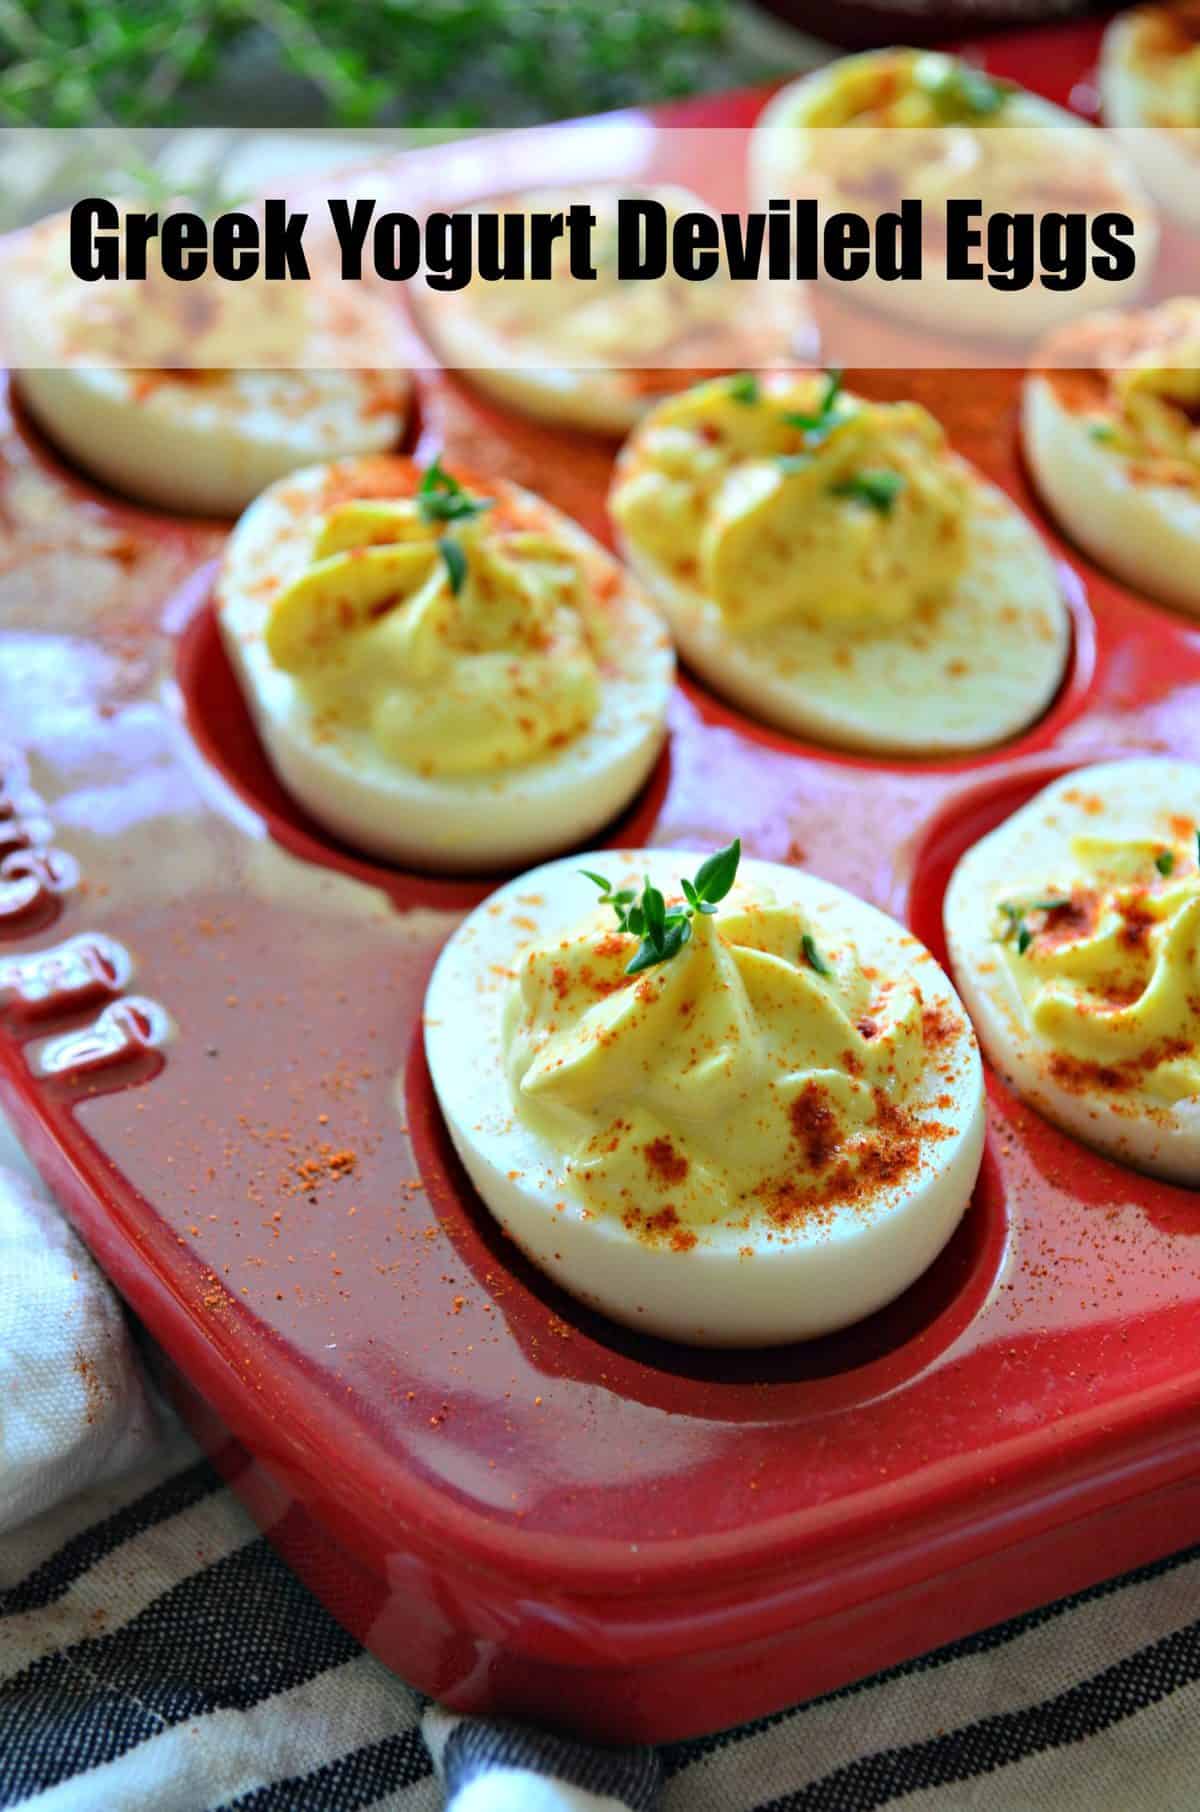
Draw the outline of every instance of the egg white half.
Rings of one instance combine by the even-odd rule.
[[[413,389],[406,371],[395,368],[404,343],[396,314],[385,298],[363,286],[338,284],[320,252],[304,284],[232,283],[207,271],[195,282],[170,281],[150,255],[144,279],[86,284],[71,273],[69,217],[60,213],[15,238],[0,302],[15,388],[31,419],[62,452],[85,471],[138,502],[182,513],[235,515],[276,478],[318,461],[389,450],[402,439],[410,416]]]
[[[1200,614],[1200,493],[1148,480],[1123,453],[1091,437],[1087,412],[1068,409],[1051,379],[1035,371],[1025,377],[1021,421],[1023,448],[1037,491],[1067,536],[1104,568],[1157,600]]]
[[[872,265],[851,287],[857,300],[869,302],[891,318],[957,334],[1021,340],[1109,300],[1110,284],[1089,269],[1077,290],[1056,291],[1035,283],[1018,293],[991,287],[987,281],[950,281],[941,269],[941,248],[929,246],[921,281],[884,281]],[[897,133],[924,129],[901,126],[878,128],[848,120],[837,126],[816,124],[841,84],[866,82],[871,72],[917,56],[916,52],[889,47],[839,58],[789,83],[774,95],[752,128],[748,157],[750,190],[755,207],[764,207],[772,197],[814,194],[814,138],[841,130],[844,150],[835,169],[853,180],[867,152],[867,134],[877,129]],[[1055,206],[1054,179],[1070,176],[1074,144],[1088,157],[1099,153],[1097,138],[1076,115],[1024,89],[1015,88],[1005,103],[1005,124],[990,127],[959,123],[928,129],[940,135],[941,174],[925,208],[934,219],[942,212],[945,196],[982,198],[985,213],[1014,206],[1014,197],[1003,192],[1004,172],[986,182],[969,154],[972,134],[1050,132],[1042,162],[1044,190],[1017,197],[1019,210],[1047,211]],[[1149,281],[1160,234],[1154,209],[1122,147],[1108,143],[1103,168],[1113,195],[1091,205],[1127,212],[1135,224],[1136,272],[1121,285],[1123,298],[1132,301]],[[862,208],[862,199],[849,186],[836,188],[825,197],[830,207]]]
[[[255,502],[234,528],[217,583],[217,611],[223,639],[268,756],[283,786],[315,819],[355,848],[392,860],[443,871],[477,871],[520,864],[587,839],[626,807],[650,774],[662,746],[674,676],[674,654],[660,618],[624,576],[611,604],[620,626],[602,677],[600,708],[587,729],[548,758],[484,774],[427,776],[384,758],[366,732],[342,731],[336,741],[314,734],[312,714],[301,685],[271,661],[262,639],[272,597],[295,579],[308,563],[313,511],[330,469],[321,465],[276,483]],[[541,512],[548,528],[566,544],[615,571],[615,564],[582,529],[551,506],[501,481],[488,480],[490,490],[519,494]]]
[[[996,905],[1028,881],[1042,889],[1065,869],[1073,836],[1084,835],[1137,839],[1154,835],[1155,819],[1183,812],[1200,818],[1200,766],[1150,756],[1080,768],[1053,783],[973,847],[958,862],[945,897],[944,920],[953,972],[986,1054],[1007,1084],[1033,1107],[1084,1142],[1128,1165],[1186,1184],[1200,1185],[1200,1100],[1182,1100],[1170,1108],[1140,1100],[1135,1092],[1089,1088],[1084,1094],[1062,1086],[1048,1070],[1051,1048],[1036,1034],[995,940]]]
[[[713,1225],[687,1252],[642,1242],[615,1217],[587,1214],[563,1183],[562,1154],[517,1117],[504,1072],[503,1020],[513,970],[525,949],[572,930],[594,904],[594,892],[577,870],[598,866],[618,884],[639,885],[644,874],[666,892],[701,859],[692,853],[657,849],[584,855],[544,865],[504,886],[467,918],[443,950],[429,984],[423,1033],[432,1080],[453,1142],[484,1204],[525,1254],[570,1293],[624,1325],[685,1343],[706,1346],[766,1346],[819,1336],[867,1316],[902,1293],[929,1266],[955,1230],[971,1198],[982,1156],[985,1122],[981,1064],[973,1033],[948,978],[917,939],[885,915],[829,883],[780,865],[743,860],[738,879],[768,889],[809,916],[826,948],[852,937],[862,961],[885,973],[916,973],[926,1002],[949,1009],[962,1030],[929,1081],[931,1116],[950,1130],[929,1148],[919,1174],[882,1188],[873,1207],[855,1206],[774,1236],[765,1217],[761,1229]]]
[[[1114,16],[1104,31],[1097,75],[1104,124],[1126,130],[1122,143],[1147,188],[1175,217],[1191,225],[1200,225],[1200,109],[1191,125],[1175,128],[1163,125],[1158,106],[1161,96],[1162,59],[1170,53],[1163,48],[1174,6],[1140,6]]]
[[[897,624],[854,627],[801,619],[746,634],[729,634],[718,606],[625,538],[620,551],[667,616],[682,657],[713,689],[758,719],[799,736],[876,754],[938,756],[985,748],[1015,735],[1041,717],[1059,689],[1070,651],[1070,618],[1053,565],[1031,523],[997,488],[972,472],[966,563],[947,597],[934,609]]]
[[[352,370],[229,370],[197,382],[163,373],[146,389],[139,371],[65,367],[22,370],[13,375],[17,391],[34,422],[70,459],[127,497],[164,509],[203,514],[236,515],[264,488],[287,473],[321,460],[387,451],[402,438],[408,414],[410,386],[404,377]]]

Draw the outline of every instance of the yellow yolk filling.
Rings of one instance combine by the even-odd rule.
[[[737,889],[717,916],[696,915],[692,938],[676,957],[631,977],[624,973],[638,939],[614,929],[611,915],[599,911],[575,933],[530,951],[521,968],[505,1023],[506,1070],[519,1116],[564,1155],[568,1188],[589,1213],[616,1217],[640,1238],[686,1250],[714,1224],[765,1228],[778,1236],[848,1205],[867,1207],[880,1190],[909,1177],[920,1166],[923,1141],[944,1131],[916,1119],[913,1109],[927,1103],[929,1048],[959,1031],[926,1009],[912,976],[881,977],[861,964],[850,942],[826,942],[819,951],[800,912],[764,894]],[[825,972],[814,967],[805,952],[806,935]]]
[[[1137,365],[1114,375],[1113,389],[1118,413],[1117,438],[1135,456],[1187,467],[1195,478],[1200,479],[1200,332],[1190,347],[1181,349],[1181,356],[1193,360],[1191,367],[1171,368]]]
[[[736,633],[759,630],[802,617],[833,625],[897,623],[942,600],[963,567],[969,490],[966,475],[948,456],[943,429],[924,409],[913,403],[874,404],[841,393],[820,429],[804,429],[788,416],[818,417],[826,380],[804,377],[784,391],[759,391],[755,400],[741,401],[728,379],[701,385],[659,406],[637,438],[629,468],[617,478],[612,513],[630,542],[718,606],[727,628]]]
[[[1176,298],[1145,317],[1145,330],[1127,363],[1107,370],[1107,394],[1098,412],[1092,411],[1092,432],[1101,443],[1135,463],[1138,474],[1148,481],[1189,485],[1200,483],[1200,307],[1188,298]]]
[[[181,283],[164,275],[158,262],[149,262],[145,279],[93,285],[67,284],[64,293],[71,354],[150,373],[181,373],[194,382],[224,377],[233,369],[303,368],[313,329],[313,310],[301,284],[269,283],[260,275],[233,285],[209,270],[193,282]]]
[[[1002,905],[999,928],[1008,965],[1033,1028],[1051,1048],[1050,1073],[1067,1087],[1136,1090],[1162,1104],[1200,1095],[1200,884],[1194,827],[1181,827],[1167,842],[1115,841],[1081,836],[1071,840],[1072,879],[1033,895],[1013,895]]]
[[[881,61],[866,62],[850,57],[837,67],[817,104],[806,116],[804,124],[815,127],[870,126],[934,128],[958,124],[983,125],[1004,121],[1007,90],[956,58],[941,53],[898,50]]]
[[[1170,122],[1188,127],[1200,124],[1200,46],[1175,60],[1169,76],[1166,102]]]
[[[583,575],[574,553],[553,535],[497,522],[488,511],[469,521],[426,522],[415,501],[343,503],[319,523],[306,570],[274,601],[266,627],[266,649],[276,665],[295,677],[310,707],[316,733],[333,737],[344,728],[367,733],[386,758],[426,775],[462,775],[515,767],[557,751],[588,728],[600,705],[601,679]],[[456,544],[462,564],[459,589],[441,544],[444,537]]]
[[[1151,124],[1187,128],[1200,125],[1200,45],[1178,54],[1147,57],[1141,73],[1143,80],[1150,84]]]

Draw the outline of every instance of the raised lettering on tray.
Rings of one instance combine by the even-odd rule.
[[[103,933],[81,934],[46,950],[0,959],[0,1006],[25,1017],[43,1017],[66,1011],[73,1011],[121,992],[132,974],[132,962],[125,948]]]
[[[130,996],[106,1006],[91,1026],[44,1041],[29,1061],[34,1075],[62,1077],[105,1071],[165,1045],[170,1032],[170,1021],[162,1006],[142,996]]]

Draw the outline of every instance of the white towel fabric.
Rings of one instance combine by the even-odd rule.
[[[458,1718],[426,1704],[358,1647],[290,1573],[146,1383],[129,1326],[109,1287],[0,1136],[0,1804],[47,1812],[509,1812],[862,1812],[885,1806],[919,1812],[1193,1812],[1200,1798],[1200,1548],[808,1704],[711,1738],[660,1749],[604,1750],[496,1722]]]
[[[86,1487],[130,1469],[146,1458],[158,1435],[158,1423],[118,1300],[21,1155],[4,1120],[0,1117],[0,1392],[0,1534]]]

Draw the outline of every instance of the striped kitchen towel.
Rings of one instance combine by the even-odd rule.
[[[54,1812],[427,1812],[856,1812],[883,1806],[929,1812],[1195,1812],[1200,1793],[1200,1548],[769,1719],[666,1749],[599,1749],[535,1731],[452,1715],[425,1703],[360,1649],[292,1575],[146,1384],[131,1334],[104,1281],[35,1184],[0,1165],[0,1804]]]

